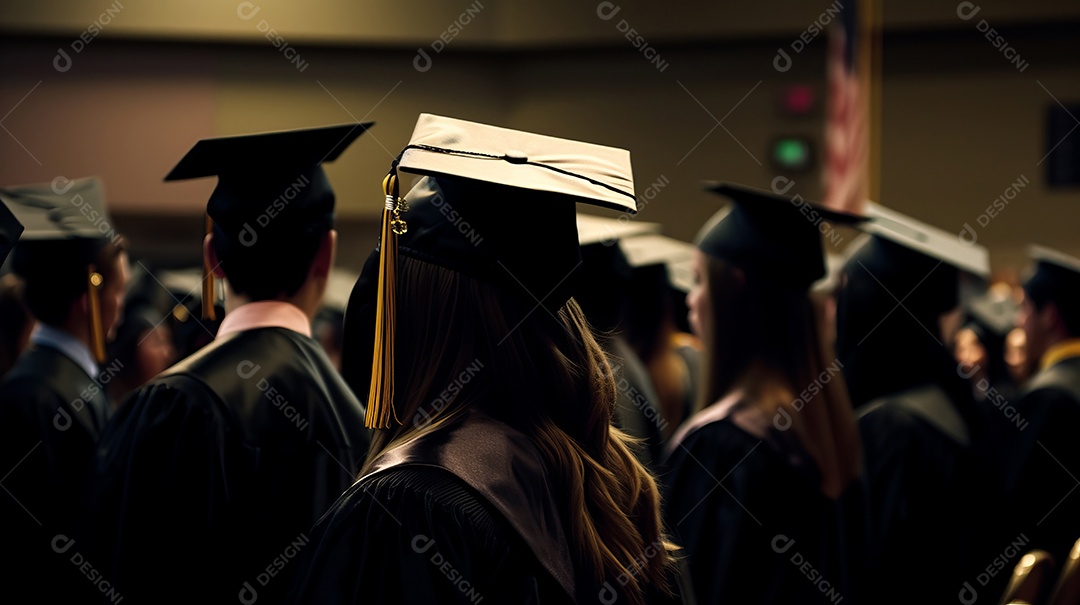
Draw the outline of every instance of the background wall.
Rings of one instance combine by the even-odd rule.
[[[89,3],[72,1],[0,4],[0,183],[23,183],[96,174],[103,177],[117,224],[133,238],[135,252],[147,258],[191,262],[198,260],[202,208],[214,180],[163,184],[162,177],[196,140],[204,137],[373,119],[377,124],[327,169],[338,193],[343,265],[358,266],[374,241],[374,217],[380,206],[379,184],[393,154],[406,144],[418,113],[430,112],[624,147],[632,151],[643,220],[663,222],[667,234],[688,240],[722,201],[699,190],[702,179],[727,180],[765,187],[778,172],[768,163],[768,143],[779,134],[805,134],[822,143],[822,112],[801,119],[783,115],[778,104],[787,85],[809,83],[824,102],[824,35],[796,54],[791,45],[831,4],[789,0],[680,3],[476,0],[472,3],[423,1],[195,2],[133,0]],[[881,202],[953,232],[971,225],[997,265],[1022,264],[1025,245],[1036,242],[1080,254],[1076,235],[1080,189],[1050,189],[1045,184],[1046,113],[1053,104],[1080,101],[1080,60],[1075,45],[1080,3],[984,1],[970,21],[959,18],[957,3],[919,0],[889,6],[885,16]],[[982,18],[999,32],[1027,66],[1021,71],[977,29]],[[982,226],[977,219],[1013,183],[1026,181],[1003,212]],[[820,198],[819,170],[790,175],[807,198]],[[786,49],[794,62],[786,73],[773,68],[778,47]],[[643,39],[648,56],[623,34],[632,27]]]

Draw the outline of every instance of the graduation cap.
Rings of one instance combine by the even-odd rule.
[[[985,279],[990,276],[989,251],[985,246],[969,244],[963,241],[956,235],[876,203],[867,202],[866,213],[872,220],[863,225],[863,230],[873,235],[893,242],[938,261],[950,264],[960,270]]]
[[[104,332],[100,312],[100,292],[105,280],[95,267],[98,255],[105,244],[118,238],[105,207],[104,187],[98,177],[69,180],[62,186],[56,182],[23,185],[0,189],[0,199],[23,229],[13,260],[13,270],[27,281],[27,298],[36,298],[39,289],[42,297],[55,297],[59,300],[76,299],[83,291],[88,294],[89,336],[91,352],[100,364],[105,360]],[[3,227],[5,244],[17,230],[6,223]],[[48,289],[33,286],[41,279],[51,280]]]
[[[374,122],[366,122],[199,140],[164,179],[169,181],[218,176],[218,183],[207,203],[207,233],[214,232],[216,245],[229,249],[257,246],[266,251],[287,250],[291,239],[306,231],[324,230],[332,225],[335,197],[321,164],[334,161],[354,140],[372,126]],[[211,268],[204,263],[203,314],[205,319],[215,319],[212,302],[216,299]]]
[[[190,318],[191,311],[202,304],[200,297],[204,282],[203,271],[202,267],[190,267],[186,268],[168,269],[157,271],[156,275],[162,286],[170,295],[170,300],[174,305],[171,312],[174,319],[180,322],[187,322]]]
[[[574,272],[581,262],[575,203],[579,202],[634,213],[636,205],[629,151],[429,114],[420,115],[409,143],[392,165],[383,185],[385,200],[379,259],[374,351],[366,421],[368,427],[387,428],[393,411],[393,355],[396,257],[398,252],[498,286],[527,305],[542,305],[556,311],[571,297]],[[398,196],[398,171],[424,176],[401,201]]]
[[[940,313],[955,307],[958,301],[960,276],[967,275],[983,280],[990,276],[989,253],[985,246],[963,242],[956,234],[948,232],[876,203],[868,202],[865,213],[872,219],[860,227],[869,235],[854,244],[848,257],[846,268],[858,264],[908,307],[919,307],[930,313]]]
[[[660,265],[664,266],[671,285],[679,291],[688,292],[692,288],[694,281],[692,262],[695,245],[657,233],[649,233],[620,239],[619,244],[634,270]]]
[[[578,241],[581,249],[581,265],[576,273],[573,294],[592,326],[602,332],[614,332],[620,330],[630,306],[628,299],[633,284],[634,270],[620,244],[626,237],[650,233],[660,233],[661,224],[633,220],[625,214],[618,218],[610,218],[578,213],[577,218]]]
[[[1004,340],[1008,333],[1016,327],[1020,309],[1018,304],[1009,296],[998,295],[992,292],[987,292],[977,297],[974,297],[965,303],[965,320],[964,327],[972,330],[984,344],[992,342],[999,344],[999,348],[1004,344]]]
[[[646,234],[659,234],[662,228],[660,223],[632,220],[628,217],[615,219],[581,213],[577,213],[577,226],[579,243],[582,247],[596,244],[613,245],[624,240],[629,237]]]
[[[714,217],[700,232],[695,244],[706,254],[742,266],[755,267],[781,283],[797,288],[807,288],[826,273],[820,227],[822,221],[843,225],[854,225],[864,221],[865,217],[831,209],[798,197],[788,198],[765,191],[735,184],[709,182],[704,187],[709,191],[730,198],[733,204]]]
[[[17,242],[24,230],[23,226],[5,204],[0,204],[0,265],[2,265],[10,252]]]
[[[1060,309],[1066,310],[1080,307],[1080,260],[1059,251],[1033,244],[1029,249],[1029,256],[1033,265],[1023,284],[1024,292],[1040,308],[1049,301],[1055,302]]]

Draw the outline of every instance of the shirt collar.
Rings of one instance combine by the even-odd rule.
[[[226,315],[222,321],[217,333],[217,339],[230,334],[260,328],[276,327],[288,329],[311,338],[311,322],[307,315],[293,304],[281,301],[257,301],[242,305]]]
[[[43,323],[38,322],[33,331],[30,339],[33,344],[47,346],[59,351],[68,357],[74,362],[90,377],[96,380],[99,372],[99,367],[87,345],[66,331]]]
[[[1044,354],[1040,362],[1040,369],[1045,369],[1063,360],[1074,357],[1080,356],[1080,338],[1072,338],[1060,342],[1050,347]]]

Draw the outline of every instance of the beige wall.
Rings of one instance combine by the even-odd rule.
[[[425,45],[457,23],[466,25],[454,42],[458,46],[498,46],[509,47],[610,42],[621,38],[614,25],[623,19],[655,41],[709,40],[767,35],[793,36],[802,31],[836,0],[758,0],[690,1],[620,0],[608,3],[621,9],[610,22],[597,17],[602,0],[348,0],[38,0],[0,3],[0,31],[75,37],[96,24],[104,37],[163,38],[187,40],[258,41],[271,27],[292,44]],[[1037,22],[1080,18],[1080,3],[1054,0],[1019,2],[1012,0],[978,0],[979,17],[992,22]],[[884,17],[887,28],[936,28],[956,26],[958,1],[948,0],[908,0],[890,4]]]
[[[161,178],[196,140],[205,137],[366,119],[378,124],[328,168],[347,225],[366,234],[380,203],[378,185],[392,155],[406,143],[418,112],[431,112],[630,148],[639,191],[660,183],[639,216],[663,223],[668,233],[687,240],[722,201],[700,191],[701,179],[720,179],[767,187],[774,173],[766,158],[769,140],[780,134],[807,134],[821,142],[821,117],[784,118],[776,108],[785,85],[808,82],[823,94],[823,48],[817,43],[795,57],[794,68],[783,74],[772,68],[775,51],[817,15],[803,3],[776,3],[771,21],[760,3],[719,3],[708,19],[676,14],[665,19],[646,3],[624,2],[616,20],[598,20],[594,4],[560,0],[542,12],[536,3],[498,3],[467,28],[481,42],[516,47],[495,51],[451,45],[423,72],[415,70],[415,40],[433,39],[460,7],[414,12],[410,19],[383,21],[405,47],[297,45],[303,71],[265,40],[233,44],[94,39],[62,73],[53,68],[58,48],[70,48],[70,37],[8,36],[0,44],[0,113],[6,133],[0,131],[0,183],[18,183],[94,174],[104,176],[112,208],[128,222],[155,213],[189,217],[183,221],[161,221],[152,235],[140,234],[156,253],[170,248],[161,242],[187,242],[213,181],[162,184]],[[1021,74],[975,29],[975,23],[956,19],[955,4],[921,1],[890,13],[901,32],[890,34],[885,55],[882,202],[957,232],[1023,174],[1031,182],[1003,214],[977,232],[998,263],[1022,260],[1023,246],[1033,240],[1080,254],[1080,240],[1075,236],[1080,190],[1048,191],[1039,161],[1045,150],[1043,123],[1052,93],[1063,101],[1080,99],[1080,60],[1066,28],[1009,28],[1020,17],[1009,2],[983,2],[979,17],[999,15],[1009,41],[1031,65]],[[85,17],[73,5],[47,19],[39,3],[0,8],[0,21],[8,26],[67,31]],[[344,27],[363,38],[371,23],[355,14],[310,12],[282,17],[281,22],[325,33]],[[154,27],[197,28],[212,13],[145,13],[130,1],[133,35],[149,35]],[[644,33],[667,67],[662,71],[617,34],[603,41],[623,16]],[[807,196],[819,196],[818,172],[793,176]],[[1028,15],[1064,14],[1063,2],[1029,3]],[[589,43],[527,51],[530,42],[582,41],[598,33]],[[715,42],[669,42],[681,32],[686,38],[717,37]],[[266,18],[288,4],[261,2]],[[773,32],[762,41],[746,40],[747,31]],[[219,26],[235,34],[241,30],[223,17]],[[727,25],[707,24],[723,15]]]

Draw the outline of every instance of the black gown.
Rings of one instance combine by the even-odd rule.
[[[855,482],[838,502],[821,493],[819,471],[800,446],[787,435],[770,427],[766,440],[746,430],[734,418],[742,414],[744,403],[728,401],[715,404],[693,416],[672,440],[663,479],[666,490],[665,522],[685,551],[696,601],[703,604],[746,603],[769,604],[857,602],[849,583],[849,564],[857,559],[849,552],[859,544],[860,529],[855,527],[861,488]]]
[[[659,400],[647,369],[640,359],[623,337],[617,335],[610,338],[607,344],[616,380],[616,405],[614,422],[623,432],[642,441],[633,450],[637,458],[647,468],[659,473],[663,448],[663,427],[667,424],[658,406]]]
[[[551,604],[604,602],[599,594],[605,587],[585,586],[574,569],[565,529],[539,454],[524,436],[500,422],[474,411],[451,425],[384,454],[373,471],[348,490],[320,522],[313,535],[313,546],[305,552],[288,601],[292,604],[425,603],[476,603]],[[649,602],[678,602],[655,598]]]
[[[1015,561],[1003,572],[978,576],[1010,544],[1002,522],[987,525],[984,521],[990,510],[1003,511],[999,475],[986,451],[980,428],[940,386],[929,383],[871,401],[858,410],[858,424],[863,447],[872,513],[868,576],[866,580],[876,603],[908,603],[919,600],[947,602],[956,600],[966,581],[970,586],[963,599],[977,598],[976,602],[997,603]]]
[[[1013,532],[1028,539],[1027,549],[1040,548],[1049,551],[1058,562],[1064,561],[1073,543],[1080,539],[1080,476],[1080,450],[1077,446],[1076,432],[1080,424],[1080,357],[1072,357],[1045,368],[1030,379],[1018,406],[1019,416],[1011,422],[1002,415],[999,420],[1010,425],[1004,445],[1009,458],[1006,468],[1006,478],[1016,526]]]
[[[32,345],[19,359],[0,385],[0,483],[5,493],[0,493],[0,528],[4,564],[0,566],[5,596],[15,602],[47,601],[69,595],[72,589],[93,588],[70,561],[75,552],[62,551],[73,538],[77,514],[85,505],[83,489],[92,465],[95,447],[105,420],[94,410],[107,410],[109,405],[100,385],[64,353],[47,345]],[[43,574],[53,579],[43,583],[25,581]]]
[[[93,530],[92,551],[129,603],[280,603],[298,554],[308,547],[312,525],[354,481],[369,444],[363,409],[314,340],[290,330],[270,327],[236,333],[221,338],[148,383],[126,400],[102,436],[92,514],[88,520]]]

